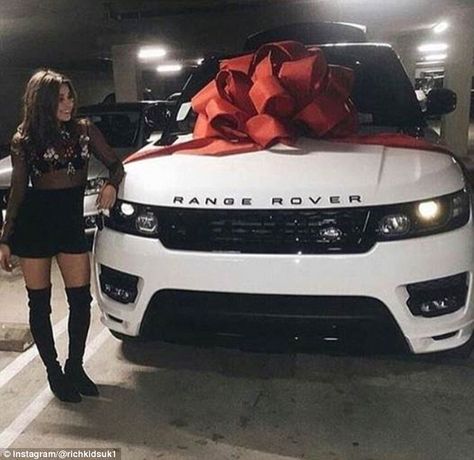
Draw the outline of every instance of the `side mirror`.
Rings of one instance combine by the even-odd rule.
[[[455,92],[451,90],[443,88],[433,88],[427,95],[426,106],[426,110],[425,114],[428,116],[434,116],[447,114],[452,112],[455,110],[457,103],[457,96]]]
[[[156,112],[151,109],[150,109],[145,112],[144,117],[144,139],[148,139],[152,133],[154,131],[158,128],[158,124],[156,118]]]

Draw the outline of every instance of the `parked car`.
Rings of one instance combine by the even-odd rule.
[[[176,154],[159,156],[129,163],[115,205],[95,241],[95,279],[102,322],[121,340],[154,337],[172,340],[186,335],[215,334],[248,339],[274,335],[296,340],[309,337],[331,342],[352,338],[359,343],[375,339],[374,350],[393,339],[414,354],[456,349],[464,355],[472,342],[474,312],[472,283],[474,264],[474,231],[470,190],[459,163],[448,153],[390,146],[341,143],[301,136],[292,147],[280,144],[260,151],[218,156]],[[362,133],[402,132],[437,142],[436,134],[428,129],[412,86],[394,50],[388,45],[365,43],[318,44],[329,62],[354,69],[355,81],[351,96],[357,110]],[[189,100],[215,77],[221,59],[208,59],[198,68],[184,88],[177,107],[159,143],[177,145],[190,139],[196,117]],[[438,100],[435,93],[426,111],[446,113],[453,109],[442,93]]]
[[[78,111],[78,117],[88,117],[101,131],[109,144],[121,158],[149,143],[157,140],[161,134],[167,117],[174,103],[167,101],[140,101],[142,102],[91,105],[80,107]],[[94,233],[96,226],[97,209],[95,205],[96,197],[108,173],[106,167],[92,156],[89,164],[88,181],[86,189],[84,205],[86,233]],[[10,156],[6,155],[0,162],[0,225],[7,203],[12,169]]]

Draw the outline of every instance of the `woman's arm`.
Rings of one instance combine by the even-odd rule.
[[[6,218],[0,238],[0,244],[8,244],[14,231],[15,221],[17,217],[19,209],[24,199],[28,183],[28,167],[24,149],[22,148],[19,134],[15,134],[11,143],[11,159],[13,168],[11,180],[11,185],[6,214]]]

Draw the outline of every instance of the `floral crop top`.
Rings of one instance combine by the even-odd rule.
[[[61,189],[86,185],[89,159],[92,154],[104,164],[109,171],[109,177],[107,181],[117,189],[124,176],[124,169],[121,161],[109,145],[100,131],[93,123],[86,119],[80,119],[73,124],[74,129],[61,131],[59,139],[43,151],[29,151],[19,132],[14,135],[11,144],[11,159],[13,167],[10,192],[4,226],[0,238],[0,243],[8,244],[14,230],[14,226],[18,211],[24,199],[29,180],[35,189]]]

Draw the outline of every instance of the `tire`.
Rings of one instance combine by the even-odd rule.
[[[147,342],[145,341],[147,340],[140,336],[129,336],[111,329],[109,329],[109,330],[113,336],[119,340],[120,340],[125,343],[136,343]]]

